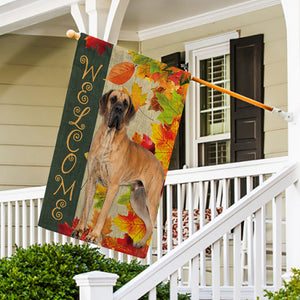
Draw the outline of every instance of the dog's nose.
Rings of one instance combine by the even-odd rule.
[[[123,113],[124,112],[124,108],[120,105],[115,105],[114,110],[116,113]]]

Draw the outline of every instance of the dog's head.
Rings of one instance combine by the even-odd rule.
[[[109,128],[114,128],[118,131],[120,130],[123,124],[128,124],[130,120],[131,120],[135,113],[135,109],[132,103],[131,97],[127,94],[123,92],[116,90],[111,90],[102,96],[99,102],[99,111],[100,115],[104,116],[106,121]]]

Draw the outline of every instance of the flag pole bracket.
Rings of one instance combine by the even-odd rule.
[[[287,112],[284,111],[275,107],[273,107],[272,113],[281,117],[288,122],[293,122],[293,113]]]

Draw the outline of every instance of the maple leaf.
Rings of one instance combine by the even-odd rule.
[[[106,235],[112,232],[111,228],[112,224],[112,220],[111,216],[107,218],[106,219],[103,228],[101,232],[102,235]],[[97,210],[94,210],[93,216],[91,220],[89,221],[92,223],[87,225],[90,232],[91,231],[92,231],[95,226],[97,222],[98,217],[100,214],[101,213]]]
[[[138,249],[133,246],[133,241],[128,234],[125,234],[123,238],[117,238],[117,239],[110,236],[104,236],[101,241],[101,246],[117,251],[127,254],[142,258],[146,257],[150,242],[147,241],[147,245],[145,247]]]
[[[183,72],[181,77],[180,80],[180,84],[181,86],[185,84],[188,84],[191,80],[191,73],[187,72]]]
[[[146,64],[140,65],[137,67],[137,71],[135,75],[136,77],[140,77],[141,79],[145,79],[145,78],[149,80],[147,81],[151,81],[150,76],[151,76],[150,69],[150,63],[144,63]]]
[[[70,226],[67,222],[61,223],[58,224],[59,229],[58,233],[63,234],[69,236],[70,236],[72,232],[78,223],[79,221],[78,217],[76,217],[72,222],[72,226]]]
[[[94,208],[97,208],[102,209],[103,203],[104,203],[107,191],[107,187],[103,187],[102,185],[98,183],[97,186],[96,191],[94,197],[94,199],[92,199],[96,201]]]
[[[91,36],[88,36],[85,38],[86,42],[86,48],[92,48],[93,50],[97,48],[98,55],[100,56],[106,51],[106,47],[112,48],[112,44],[106,42],[99,39],[95,38]]]
[[[128,81],[132,76],[135,70],[135,66],[133,63],[127,62],[123,62],[113,66],[107,78],[105,79],[115,84],[120,85],[121,85]]]
[[[141,65],[143,65],[147,63],[150,63],[153,59],[150,58],[138,53],[128,50],[129,54],[131,54],[133,58],[133,62],[136,64]]]
[[[103,228],[101,233],[103,234],[101,235],[107,235],[112,232],[111,225],[112,227],[112,220],[111,216],[107,218],[106,218]]]
[[[67,236],[71,236],[71,234],[79,222],[79,218],[77,216],[72,222],[72,226],[70,226],[67,222],[63,223],[59,223],[58,225],[59,229],[58,233],[63,234]],[[85,240],[86,237],[89,232],[89,229],[85,230],[81,237],[81,240]]]
[[[168,126],[161,124],[151,124],[152,130],[151,140],[155,143],[156,148],[156,152],[155,155],[160,162],[161,162],[163,167],[165,171],[168,169],[169,162],[171,158],[173,147],[178,129],[179,125],[179,121],[176,117],[172,122],[173,123]]]
[[[128,205],[126,204],[130,203],[131,188],[129,185],[130,190],[126,193],[120,196],[120,197],[117,202],[119,204],[124,205]]]
[[[182,70],[178,69],[178,71],[171,75],[170,75],[168,79],[173,81],[176,84],[174,85],[178,85],[180,84],[180,80],[182,76],[182,74],[185,72]]]
[[[132,141],[138,144],[140,144],[142,140],[142,136],[136,132],[135,132],[132,138]]]
[[[131,140],[140,145],[154,154],[155,154],[155,145],[151,139],[150,137],[145,134],[143,134],[143,138],[142,139],[141,135],[136,132],[135,133]]]
[[[189,85],[187,84],[185,84],[181,86],[177,89],[177,93],[185,98],[187,93],[188,87]]]
[[[162,106],[163,110],[163,112],[158,116],[158,120],[162,122],[167,122],[165,123],[170,124],[172,123],[174,118],[180,116],[181,116],[184,105],[182,98],[181,94],[180,96],[175,90],[172,95],[172,100],[169,100],[164,94],[156,93],[157,99],[158,97],[157,102]]]
[[[142,87],[139,87],[137,83],[135,81],[132,86],[132,88],[131,95],[125,87],[123,87],[122,91],[129,95],[131,97],[133,106],[134,106],[136,112],[139,108],[140,107],[146,105],[147,93],[146,94],[142,94]]]
[[[127,232],[134,242],[139,241],[143,238],[144,235],[146,230],[144,222],[134,213],[131,211],[129,211],[127,216],[122,215],[120,214],[115,218],[113,220],[114,225],[115,225],[122,231]]]

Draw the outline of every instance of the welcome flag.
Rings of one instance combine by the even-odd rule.
[[[98,113],[99,109],[99,100],[103,94],[112,89],[120,90],[131,96],[136,113],[134,118],[127,127],[127,133],[130,139],[153,152],[162,165],[166,175],[182,113],[189,83],[191,77],[189,73],[134,52],[81,33],[75,55],[64,108],[40,217],[38,226],[69,236],[78,223],[84,201],[85,185],[87,178],[86,164],[90,146],[94,133],[98,129],[101,119]],[[143,258],[146,256],[150,240],[145,247],[138,249],[133,246],[134,242],[139,241],[145,232],[145,226],[142,220],[137,217],[130,205],[130,186],[124,186],[119,188],[102,231],[102,238],[99,243],[101,246]],[[107,188],[98,184],[86,229],[81,239],[85,238],[95,225],[98,216],[104,202]]]

